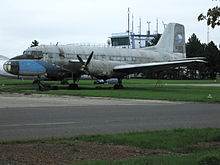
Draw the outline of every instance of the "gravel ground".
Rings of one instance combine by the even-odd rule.
[[[75,162],[83,161],[88,160],[99,160],[97,159],[114,160],[146,156],[159,155],[179,155],[179,154],[166,151],[162,150],[148,150],[135,147],[117,145],[107,144],[103,144],[91,142],[69,141],[61,141],[57,142],[48,142],[42,143],[38,142],[32,143],[5,144],[0,144],[0,165],[47,165],[64,165],[71,164]]]

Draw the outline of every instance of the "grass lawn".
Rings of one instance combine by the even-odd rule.
[[[125,88],[120,90],[116,90],[112,89],[113,84],[98,85],[94,85],[92,80],[83,80],[79,81],[80,90],[68,90],[67,86],[63,86],[58,83],[60,82],[44,82],[54,85],[58,86],[62,89],[57,90],[41,91],[37,91],[37,85],[33,85],[31,80],[17,80],[1,78],[0,81],[0,92],[15,92],[29,94],[38,94],[36,93],[45,94],[66,95],[83,96],[106,97],[122,98],[135,99],[154,99],[159,100],[182,101],[205,102],[213,103],[220,102],[220,87],[212,87],[178,86],[174,85],[177,84],[196,84],[200,83],[201,84],[220,83],[220,80],[162,80],[162,84],[156,85],[157,80],[132,79],[122,81]],[[207,98],[210,93],[213,98]],[[168,86],[165,84],[174,84]],[[99,85],[99,89],[95,88]]]
[[[194,165],[198,165],[198,163],[206,158],[210,159],[217,158],[217,164],[210,164],[206,162],[200,165],[220,165],[220,129],[176,129],[174,130],[150,131],[138,133],[132,133],[109,135],[93,135],[95,136],[87,135],[75,137],[72,139],[78,139],[86,141],[94,141],[104,143],[109,143],[125,145],[129,145],[136,146],[149,149],[160,149],[167,150],[172,152],[181,153],[179,156],[175,155],[153,156],[113,161],[109,160],[105,160],[89,161],[76,164],[79,165],[107,165],[105,164],[124,165],[142,164],[151,165],[187,165],[185,164]],[[210,144],[208,148],[205,144],[207,143]],[[212,143],[219,145],[211,145]]]
[[[205,129],[177,129],[171,130],[149,131],[144,132],[124,133],[119,134],[97,135],[84,135],[71,137],[59,138],[51,138],[36,140],[14,141],[8,141],[0,142],[1,145],[6,144],[19,144],[19,145],[36,142],[45,144],[46,146],[50,142],[54,142],[64,144],[64,142],[66,146],[74,146],[74,141],[97,142],[103,144],[107,143],[108,144],[139,147],[146,150],[146,152],[150,149],[152,153],[155,152],[155,156],[152,154],[149,156],[123,159],[121,160],[92,160],[82,161],[78,163],[74,163],[74,165],[107,165],[111,164],[122,165],[144,164],[149,165],[187,165],[185,164],[194,165],[220,165],[220,128],[207,128]],[[156,154],[158,150],[165,151],[169,154]],[[217,164],[213,164],[207,163],[209,161],[217,161]],[[198,163],[203,161],[204,164],[200,164]],[[204,163],[204,159],[206,162]]]

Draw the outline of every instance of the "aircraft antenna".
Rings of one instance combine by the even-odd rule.
[[[166,27],[166,24],[163,22],[165,21],[162,21],[163,27],[164,25],[164,31]]]

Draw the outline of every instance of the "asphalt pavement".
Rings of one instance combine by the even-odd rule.
[[[78,135],[80,134],[115,133],[139,131],[180,128],[220,128],[220,104],[189,103],[185,102],[176,102],[152,100],[140,100],[118,99],[105,98],[85,97],[63,96],[35,95],[5,94],[0,96],[0,140],[8,140],[27,139],[51,137],[58,137]]]

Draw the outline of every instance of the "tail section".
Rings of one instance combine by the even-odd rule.
[[[158,50],[165,51],[171,53],[179,53],[183,54],[184,57],[186,53],[185,42],[185,30],[183,25],[175,23],[169,23],[163,33],[156,47]]]

